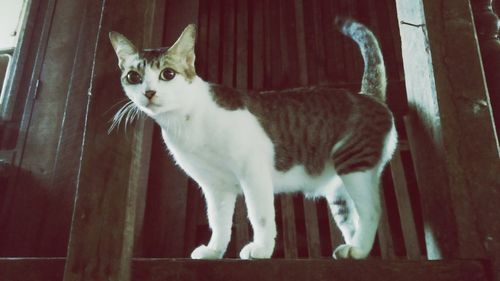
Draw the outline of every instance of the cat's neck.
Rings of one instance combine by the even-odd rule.
[[[167,134],[171,134],[175,135],[179,134],[179,130],[181,130],[194,121],[202,116],[206,115],[206,113],[210,108],[213,103],[210,94],[210,84],[198,76],[195,76],[195,78],[181,90],[180,94],[184,95],[186,97],[190,100],[180,108],[157,114],[158,115],[151,116]]]

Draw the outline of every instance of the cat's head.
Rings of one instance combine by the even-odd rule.
[[[144,50],[140,51],[123,35],[113,31],[109,33],[110,40],[118,58],[118,64],[121,70],[121,83],[126,94],[131,101],[142,111],[151,116],[178,109],[186,106],[190,99],[187,95],[183,95],[189,85],[196,76],[195,65],[195,55],[194,51],[196,34],[196,26],[192,24],[186,27],[176,42],[169,48]]]

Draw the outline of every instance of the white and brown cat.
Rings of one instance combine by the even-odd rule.
[[[178,165],[199,184],[206,200],[208,219],[212,234],[210,242],[195,249],[190,256],[195,259],[222,259],[230,240],[232,221],[236,197],[243,194],[254,235],[253,240],[240,250],[241,259],[270,258],[273,252],[277,233],[275,220],[274,193],[302,192],[309,198],[325,197],[346,243],[336,248],[333,254],[334,258],[349,258],[360,259],[368,256],[373,244],[381,212],[379,186],[381,172],[395,150],[397,137],[392,114],[385,104],[386,78],[382,55],[377,40],[371,31],[363,25],[351,19],[336,19],[340,30],[359,44],[365,64],[361,93],[352,93],[346,90],[320,86],[268,92],[259,92],[236,89],[207,82],[197,76],[195,66],[195,25],[188,25],[171,48],[140,51],[120,33],[110,32],[111,42],[118,57],[123,89],[131,102],[117,114],[118,119],[131,112],[140,110],[155,120],[162,130],[163,139]]]

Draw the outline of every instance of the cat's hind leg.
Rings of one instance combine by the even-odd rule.
[[[328,191],[325,197],[327,201],[331,212],[336,224],[340,230],[343,236],[344,240],[346,244],[351,244],[351,242],[355,232],[355,228],[356,214],[354,205],[349,195],[345,189],[344,185],[328,185]]]
[[[378,167],[366,171],[356,172],[340,176],[346,190],[350,197],[356,210],[355,230],[350,241],[346,241],[346,244],[338,246],[333,255],[338,259],[347,259],[345,258],[359,259],[366,258],[369,254],[373,245],[381,214],[381,208],[379,186],[379,176]]]
[[[197,247],[191,254],[191,258],[196,259],[218,259],[222,258],[226,250],[231,237],[232,220],[237,193],[235,190],[229,189],[223,189],[203,188],[202,186],[207,205],[207,212],[209,225],[212,231],[212,235],[208,244]]]

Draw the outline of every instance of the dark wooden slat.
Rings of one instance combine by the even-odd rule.
[[[264,80],[264,88],[266,89],[273,88],[272,79],[273,75],[277,75],[273,72],[272,65],[272,48],[273,40],[276,36],[273,35],[273,28],[271,10],[271,4],[272,0],[263,0],[264,4],[264,75],[265,79]]]
[[[381,218],[377,232],[378,240],[381,252],[381,257],[385,259],[391,259],[396,257],[393,236],[391,232],[391,228],[389,222],[387,203],[383,186],[381,184],[380,188],[380,192],[382,212]]]
[[[0,280],[11,281],[37,281],[62,280],[64,271],[65,258],[0,258]]]
[[[210,0],[199,1],[198,30],[197,30],[196,53],[196,70],[198,75],[203,78],[207,80],[208,68],[208,43],[209,39],[208,36],[209,22]]]
[[[284,82],[284,71],[282,59],[286,58],[282,56],[282,48],[281,42],[284,35],[281,34],[282,30],[280,24],[280,5],[279,1],[270,0],[268,3],[268,20],[267,24],[270,27],[267,32],[269,33],[268,41],[269,42],[265,43],[270,45],[270,50],[268,54],[266,54],[266,60],[268,60],[270,64],[270,72],[266,78],[269,79],[271,88],[275,90],[285,87]]]
[[[181,259],[133,259],[132,280],[141,281],[145,280],[154,281],[166,280],[179,281],[196,281],[200,280],[211,281],[234,280],[249,281],[257,280],[268,281],[307,280],[362,281],[371,279],[411,281],[431,280],[438,281],[487,281],[489,269],[485,262],[480,260],[456,260],[411,262],[407,261],[386,261],[374,260],[352,261],[316,260],[262,260],[248,261],[234,260],[212,261],[200,261]],[[0,259],[0,279],[15,281],[52,281],[61,279],[65,259]]]
[[[249,83],[248,70],[248,29],[249,31],[248,25],[249,21],[248,14],[248,0],[240,0],[236,2],[236,70],[236,87],[244,89],[248,88]]]
[[[401,39],[399,34],[398,21],[395,4],[395,0],[385,0],[386,5],[384,5],[386,9],[388,18],[386,19],[389,23],[390,33],[392,38],[392,42],[394,53],[394,57],[395,59],[394,63],[397,67],[398,76],[394,78],[398,80],[403,80],[404,76],[402,56],[401,49]]]
[[[313,10],[311,5],[312,1],[302,1],[303,13],[304,21],[305,43],[305,47],[307,59],[307,71],[308,83],[313,85],[318,83],[318,58],[316,48],[316,37],[314,25],[314,19]]]
[[[384,4],[381,0],[373,5],[375,10],[376,10],[375,17],[372,21],[378,22],[377,23],[376,35],[379,40],[382,51],[384,58],[387,74],[388,80],[400,80],[399,70],[403,67],[400,59],[398,65],[396,56],[398,52],[393,48],[401,48],[393,44],[395,37],[398,37],[398,30],[393,30],[391,25],[394,25],[390,22],[394,19],[387,13],[390,8],[386,6],[392,4]]]
[[[349,82],[347,78],[347,72],[346,65],[343,60],[344,56],[344,51],[343,44],[344,36],[337,28],[333,28],[336,30],[332,33],[333,41],[333,53],[331,58],[329,58],[329,63],[334,63],[334,70],[335,76],[334,81],[338,83],[339,81],[344,83]],[[332,1],[331,3],[332,15],[343,15],[340,6],[339,1]]]
[[[406,180],[403,164],[399,149],[394,154],[393,158],[390,163],[391,172],[394,183],[394,188],[397,198],[397,202],[403,235],[406,251],[406,255],[408,259],[420,259],[421,256],[419,248],[418,236],[417,235],[414,217]]]
[[[295,80],[294,79],[298,70],[294,64],[296,57],[293,57],[291,50],[295,43],[291,37],[295,37],[295,30],[291,33],[287,32],[289,23],[287,17],[286,6],[288,1],[284,0],[278,0],[274,6],[276,19],[275,21],[277,26],[278,33],[276,34],[279,39],[279,42],[277,46],[279,46],[279,52],[281,64],[280,65],[281,70],[280,75],[281,79],[277,81],[281,87],[291,87]],[[290,42],[293,42],[291,47]]]
[[[295,0],[294,3],[295,18],[296,36],[296,45],[298,60],[298,69],[300,70],[298,73],[299,77],[298,82],[299,85],[304,86],[308,84],[307,65],[306,40],[305,42],[306,37],[305,32],[304,21],[303,0]]]
[[[234,0],[223,0],[222,22],[223,24],[222,28],[223,32],[222,37],[223,42],[222,47],[223,54],[222,55],[222,84],[232,87],[236,86],[235,75],[235,44],[236,40],[235,25],[235,14],[236,4]]]
[[[222,5],[220,4],[224,1],[212,1],[210,7],[208,27],[208,51],[207,64],[208,70],[207,77],[208,81],[216,83],[220,83],[221,66],[219,66],[220,56],[220,45],[223,40],[220,36],[221,32],[221,23],[220,25],[221,17],[221,11]]]
[[[85,139],[73,221],[68,249],[68,258],[65,269],[64,280],[129,280],[129,269],[134,237],[137,185],[138,178],[131,177],[129,162],[134,161],[129,143],[124,142],[123,136],[108,135],[101,119],[104,113],[113,103],[113,95],[103,95],[97,93],[120,93],[119,72],[110,66],[116,65],[116,59],[105,32],[97,33],[93,36],[98,36],[100,40],[96,42],[95,55],[89,59],[96,61],[92,71],[96,78],[89,83],[89,104],[86,120]],[[142,16],[136,15],[141,9],[133,3],[106,1],[106,8],[102,1],[89,1],[86,6],[100,16],[96,19],[107,30],[112,29],[113,22],[110,9],[116,17],[128,17],[143,20]],[[139,30],[143,25],[134,21],[134,26],[121,26],[129,31],[129,36],[134,31],[133,41],[140,43]],[[127,11],[119,7],[129,7]],[[115,77],[115,82],[109,82]]]
[[[410,263],[411,262],[363,261],[304,260],[260,260],[250,261],[230,260],[218,261],[155,260],[151,261],[135,260],[133,269],[134,275],[133,280],[180,280],[184,281],[197,280],[236,280],[247,281],[260,280],[264,281],[289,280],[313,280],[358,281],[376,278],[382,280],[419,281],[423,280],[448,281],[487,281],[486,266],[479,261],[442,261]]]
[[[320,1],[310,1],[311,9],[311,14],[313,22],[314,38],[314,43],[317,60],[315,63],[316,65],[318,77],[318,83],[322,84],[326,83],[327,79],[326,74],[326,58],[324,42],[324,33],[325,29],[322,22],[323,13],[321,9]]]
[[[319,232],[318,221],[318,217],[316,205],[315,201],[304,199],[304,213],[306,230],[306,234],[308,250],[308,258],[319,258],[321,255],[321,245]]]
[[[295,220],[295,214],[292,195],[284,194],[285,195],[281,195],[281,208],[282,212],[283,232],[284,258],[298,258],[297,240]]]
[[[258,1],[251,2],[251,13],[252,34],[252,38],[251,40],[252,44],[251,48],[252,56],[252,79],[251,88],[255,90],[259,90],[263,89],[264,85],[264,33],[264,1],[260,0]]]
[[[85,123],[84,145],[81,162],[75,208],[64,276],[64,280],[129,280],[129,271],[135,237],[135,229],[138,215],[142,215],[141,188],[147,184],[148,164],[151,144],[152,124],[141,119],[128,139],[120,135],[108,135],[106,127],[102,126],[103,113],[115,102],[113,93],[121,93],[116,65],[116,58],[109,42],[106,30],[118,28],[127,30],[129,38],[139,46],[145,45],[143,40],[153,40],[148,35],[144,35],[155,21],[145,19],[146,9],[139,4],[120,1],[89,1],[86,7],[95,14],[98,20],[89,19],[98,23],[99,30],[88,39],[96,38],[95,48],[91,58],[93,62]],[[134,18],[135,21],[124,24],[121,18]]]

